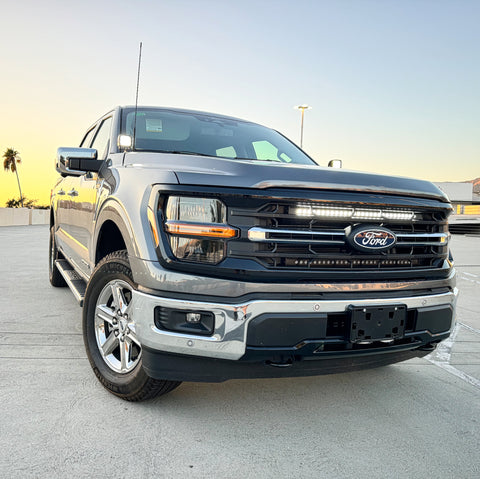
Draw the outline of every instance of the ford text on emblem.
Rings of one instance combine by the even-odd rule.
[[[361,251],[366,251],[375,252],[388,250],[396,244],[396,238],[395,234],[386,228],[376,227],[370,227],[361,227],[353,230],[348,237],[349,243],[355,248]]]

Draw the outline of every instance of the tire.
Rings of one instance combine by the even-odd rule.
[[[52,286],[57,287],[64,287],[68,285],[65,281],[54,262],[58,259],[62,259],[63,257],[59,252],[56,246],[55,238],[54,233],[54,228],[53,225],[50,229],[49,250],[49,279]]]
[[[140,401],[150,399],[167,393],[179,386],[181,382],[149,378],[142,367],[142,348],[135,334],[135,322],[134,313],[130,306],[135,285],[128,259],[127,251],[123,250],[112,253],[101,260],[93,272],[86,290],[83,309],[83,336],[88,358],[95,374],[103,386],[112,393],[126,401]]]

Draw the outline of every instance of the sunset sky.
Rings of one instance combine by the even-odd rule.
[[[335,158],[342,159],[346,168],[441,181],[461,181],[480,177],[480,1],[470,0],[295,0],[241,0],[175,0],[137,1],[0,0],[0,149],[2,154],[9,146],[19,151],[22,161],[18,169],[24,195],[48,205],[50,190],[55,180],[54,157],[58,146],[78,146],[85,129],[106,111],[119,104],[134,104],[139,41],[144,43],[139,103],[203,110],[244,118],[275,128],[299,144],[301,114],[292,107],[305,102],[314,108],[305,114],[304,149],[322,165]],[[15,175],[2,171],[0,175],[0,207],[11,197],[19,197]]]

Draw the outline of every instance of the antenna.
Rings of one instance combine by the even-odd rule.
[[[133,149],[135,149],[136,141],[136,125],[137,119],[138,97],[139,86],[140,74],[141,61],[142,47],[142,42],[140,42],[139,49],[138,69],[137,78],[136,92],[135,109],[134,119],[133,140]]]

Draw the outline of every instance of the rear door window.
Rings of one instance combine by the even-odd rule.
[[[80,145],[80,147],[82,147],[86,148],[90,147],[93,136],[95,132],[96,128],[97,125],[96,125],[92,128],[85,134],[83,139]]]
[[[92,148],[97,149],[98,154],[97,159],[101,160],[105,159],[108,153],[110,134],[111,127],[112,121],[112,117],[109,117],[102,122],[93,142]]]

